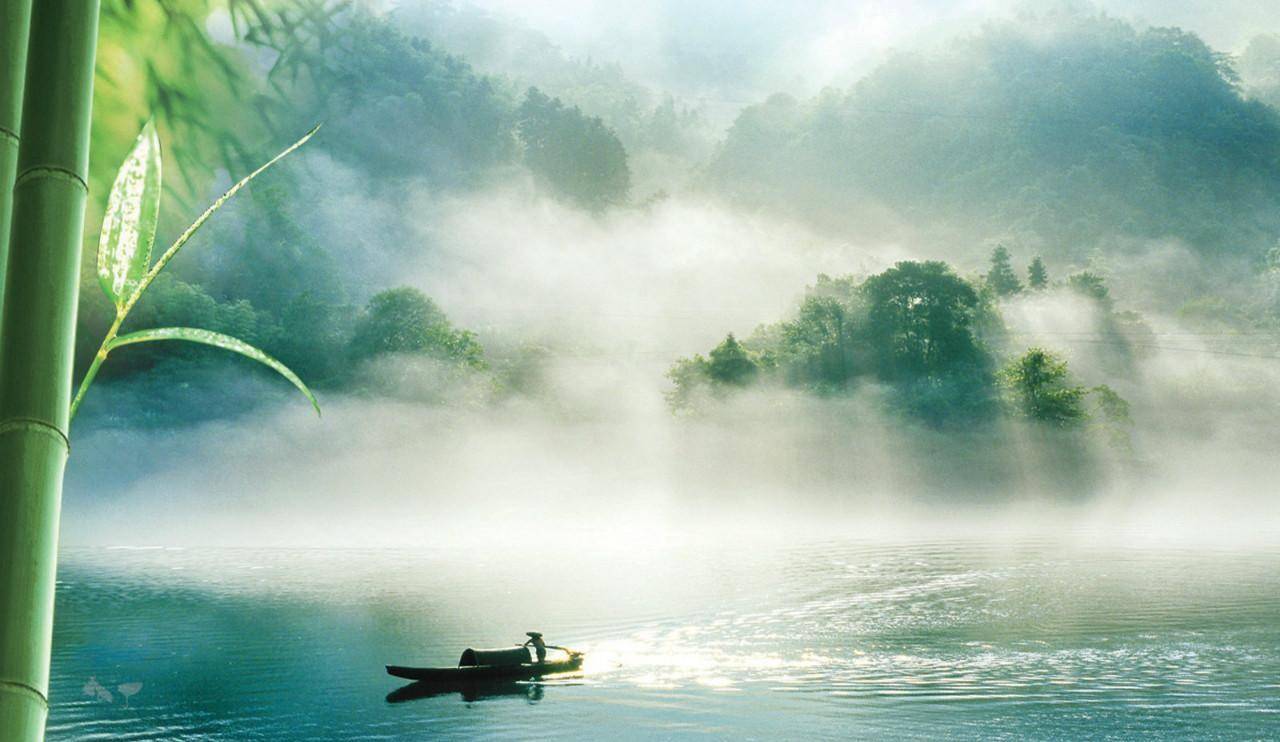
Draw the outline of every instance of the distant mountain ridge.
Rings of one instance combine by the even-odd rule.
[[[1013,237],[1043,244],[1048,253],[1077,254],[1109,236],[1179,239],[1205,254],[1256,256],[1275,245],[1280,234],[1280,112],[1243,94],[1230,58],[1211,49],[1192,32],[1160,28],[1141,30],[1102,14],[998,22],[931,53],[899,53],[850,89],[801,102],[781,94],[741,112],[707,171],[710,186],[753,204],[780,209],[853,231],[889,221],[925,226],[944,225],[978,237]]]

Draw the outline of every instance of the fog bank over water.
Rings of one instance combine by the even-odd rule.
[[[531,340],[546,344],[538,392],[486,402],[486,382],[392,357],[379,363],[395,399],[322,393],[323,419],[279,389],[277,402],[243,416],[178,428],[97,427],[78,438],[67,485],[64,542],[70,545],[478,546],[497,533],[517,544],[551,537],[605,543],[775,532],[917,538],[1092,531],[1126,540],[1196,538],[1249,541],[1279,513],[1269,485],[1280,472],[1274,456],[1280,437],[1271,420],[1280,400],[1280,364],[1271,359],[1219,355],[1168,315],[1145,315],[1156,335],[1128,375],[1110,372],[1098,307],[1063,288],[1008,300],[1000,308],[1015,348],[1043,345],[1060,350],[1085,383],[1112,383],[1133,404],[1133,462],[1090,442],[1101,468],[1076,469],[1074,458],[1043,458],[1056,439],[1013,425],[974,431],[934,431],[890,415],[884,391],[870,384],[845,397],[817,398],[772,387],[742,392],[704,416],[673,416],[664,399],[671,360],[788,315],[819,272],[871,274],[905,258],[950,258],[976,272],[973,247],[863,246],[816,237],[801,227],[693,197],[674,197],[651,207],[592,217],[525,188],[504,188],[465,197],[410,196],[401,230],[431,247],[406,263],[401,279],[430,293],[450,315],[492,349]],[[260,394],[263,381],[232,371],[150,404],[198,406],[217,397]],[[1123,297],[1130,268],[1148,275],[1154,263],[1193,273],[1196,259],[1176,249],[1157,245],[1107,264]],[[122,385],[95,390],[110,404],[137,402]]]
[[[947,435],[905,428],[884,416],[872,391],[828,405],[780,393],[744,396],[710,419],[673,418],[662,401],[656,366],[563,361],[553,368],[554,401],[517,401],[492,409],[446,409],[409,402],[327,397],[322,421],[300,405],[277,405],[253,419],[213,422],[178,430],[100,430],[79,439],[67,488],[63,541],[68,545],[484,546],[498,533],[512,545],[567,538],[585,545],[713,538],[740,539],[758,533],[904,538],[960,537],[999,538],[1012,534],[1161,543],[1169,539],[1249,543],[1263,540],[1280,515],[1269,485],[1280,472],[1271,453],[1280,440],[1246,395],[1262,391],[1255,385],[1236,396],[1187,393],[1175,410],[1160,414],[1138,401],[1140,471],[1062,482],[1017,447],[994,456],[992,435]],[[1275,372],[1244,363],[1222,366],[1152,376],[1153,385],[1192,387],[1215,375],[1253,372],[1259,386]]]

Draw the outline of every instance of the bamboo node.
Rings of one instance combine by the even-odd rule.
[[[0,421],[0,435],[16,432],[31,432],[44,435],[62,444],[69,456],[70,450],[70,442],[67,434],[55,425],[43,420],[31,418],[11,418]]]
[[[46,178],[72,184],[88,194],[88,185],[80,175],[65,168],[53,166],[35,166],[24,171],[15,179],[14,186],[15,190],[28,181],[40,178]]]
[[[9,680],[0,679],[0,693],[9,693],[23,697],[29,700],[33,700],[44,708],[47,713],[49,704],[46,695],[39,690],[25,683]]]

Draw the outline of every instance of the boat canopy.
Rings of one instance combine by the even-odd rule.
[[[531,658],[529,651],[525,646],[499,649],[475,649],[469,648],[464,650],[458,663],[460,667],[467,666],[514,666],[529,663]]]

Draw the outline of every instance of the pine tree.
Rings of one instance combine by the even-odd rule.
[[[1041,257],[1036,256],[1029,265],[1028,272],[1028,284],[1031,289],[1036,290],[1045,289],[1048,285],[1048,274]]]
[[[999,245],[993,250],[990,261],[991,269],[986,278],[988,285],[1000,296],[1007,296],[1019,293],[1022,289],[1022,285],[1012,268],[1009,252],[1003,245]]]

